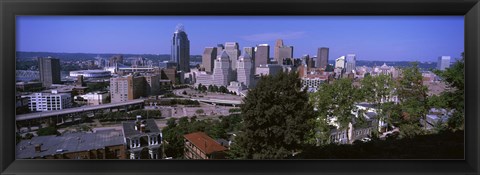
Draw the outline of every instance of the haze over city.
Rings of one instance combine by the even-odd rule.
[[[177,24],[183,24],[190,40],[190,55],[201,55],[205,47],[211,47],[228,42],[238,42],[241,47],[253,47],[259,44],[265,44],[274,45],[276,39],[283,39],[285,45],[294,46],[294,57],[300,57],[305,54],[316,55],[318,47],[330,47],[330,60],[351,53],[356,54],[359,60],[412,61],[436,61],[440,55],[449,55],[453,58],[458,58],[464,49],[464,16],[356,16],[352,17],[334,16],[307,16],[303,17],[265,16],[261,17],[205,16],[184,16],[180,17],[166,16],[124,16],[120,17],[108,16],[18,16],[17,21],[17,51],[84,53],[149,54],[170,54],[172,35]]]

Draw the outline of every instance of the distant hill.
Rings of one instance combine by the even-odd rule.
[[[375,61],[361,60],[357,60],[356,62],[356,66],[363,66],[370,67],[377,66],[381,66],[385,63],[387,66],[402,67],[407,67],[411,65],[412,61]],[[434,69],[437,67],[437,63],[435,62],[419,62],[419,65],[420,69],[425,70]],[[329,60],[329,64],[331,64],[335,65],[335,61],[333,60]]]
[[[80,60],[92,60],[96,57],[98,56],[103,58],[107,58],[107,59],[115,55],[120,55],[118,54],[106,53],[99,54],[89,53],[63,53],[43,52],[15,52],[17,53],[16,57],[20,60],[30,60],[35,59],[38,57],[46,57],[50,56],[51,57],[58,58],[65,61]],[[155,59],[153,60],[163,59],[168,60],[171,56],[166,54],[162,55],[144,54],[119,54],[125,57],[123,58],[132,57],[136,57],[141,56],[146,58]]]
[[[61,59],[63,61],[89,60],[93,60],[98,56],[103,58],[107,58],[107,59],[115,55],[119,55],[119,54],[109,53],[103,53],[99,54],[93,53],[65,53],[43,52],[24,52],[18,51],[20,52],[16,52],[17,61],[27,61],[36,60],[37,57],[48,57],[48,56]],[[132,57],[136,57],[140,56],[155,61],[165,61],[170,60],[170,54],[158,54],[160,55],[153,54],[120,54],[121,55],[125,58]],[[191,61],[201,61],[201,56],[199,55],[192,55],[191,57]]]
[[[36,61],[36,57],[47,57],[49,56],[61,59],[63,61],[73,61],[94,60],[98,56],[104,58],[109,58],[113,56],[119,54],[109,53],[103,53],[99,54],[93,53],[64,53],[42,52],[24,52],[18,51],[16,57],[17,55],[17,62],[28,61]],[[356,66],[368,66],[366,67],[380,66],[385,63],[389,66],[402,67],[406,67],[410,65],[411,61],[377,61],[357,60]],[[161,54],[157,55],[153,54],[122,54],[124,58],[141,56],[149,59],[155,62],[161,61],[165,61],[170,60],[170,54]],[[437,64],[436,62],[420,62],[419,67],[423,70],[427,70],[436,68]],[[202,56],[200,55],[190,55],[190,62],[202,62]],[[335,60],[330,59],[328,64],[335,64]]]

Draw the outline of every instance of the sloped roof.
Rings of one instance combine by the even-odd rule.
[[[199,149],[206,154],[210,154],[216,152],[224,151],[228,149],[222,146],[210,137],[204,133],[202,132],[194,132],[196,133],[191,133],[183,136],[186,139],[194,145]]]
[[[70,133],[59,136],[52,135],[48,136],[40,136],[34,137],[29,140],[22,140],[16,147],[16,157],[20,159],[26,158],[30,158],[39,157],[50,155],[85,151],[98,149],[102,149],[109,146],[121,145],[125,144],[124,141],[124,137],[121,131],[112,129],[113,130],[106,130],[98,131],[94,133]],[[35,152],[35,145],[41,145],[41,152]]]
[[[154,134],[158,134],[161,132],[160,130],[153,119],[148,119],[144,120],[140,120],[144,122],[141,124],[145,124],[145,129],[146,127],[145,133],[140,132],[142,131],[135,130],[135,123],[137,121],[130,121],[124,122],[122,123],[123,127],[124,128],[122,128],[125,135],[125,137],[129,138],[130,137],[136,137],[144,135]]]

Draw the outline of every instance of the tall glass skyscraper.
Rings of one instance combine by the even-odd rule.
[[[177,25],[177,26],[173,36],[172,43],[171,61],[173,61],[177,63],[177,70],[186,72],[190,72],[190,65],[189,67],[190,61],[190,54],[189,45],[190,45],[187,34],[185,33],[184,26],[181,24]]]
[[[356,55],[354,54],[347,54],[346,58],[346,62],[345,66],[347,74],[348,73],[352,73],[353,72],[351,71],[356,69]]]

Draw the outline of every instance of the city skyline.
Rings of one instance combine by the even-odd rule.
[[[457,59],[464,48],[463,16],[381,16],[377,17],[369,16],[355,16],[345,17],[337,16],[275,17],[271,16],[243,17],[224,16],[220,17],[184,16],[180,17],[164,16],[125,16],[121,17],[103,16],[21,16],[17,18],[17,51],[47,52],[84,53],[153,54],[169,54],[171,50],[171,38],[177,24],[183,24],[191,42],[190,51],[191,55],[202,55],[205,47],[211,47],[228,42],[239,42],[239,48],[248,47],[253,47],[259,44],[270,44],[270,57],[273,56],[276,39],[282,39],[285,45],[294,46],[294,57],[298,58],[305,54],[312,56],[317,55],[317,49],[321,47],[329,48],[329,60],[352,53],[360,60],[409,61],[436,61],[439,56],[447,55]]]

